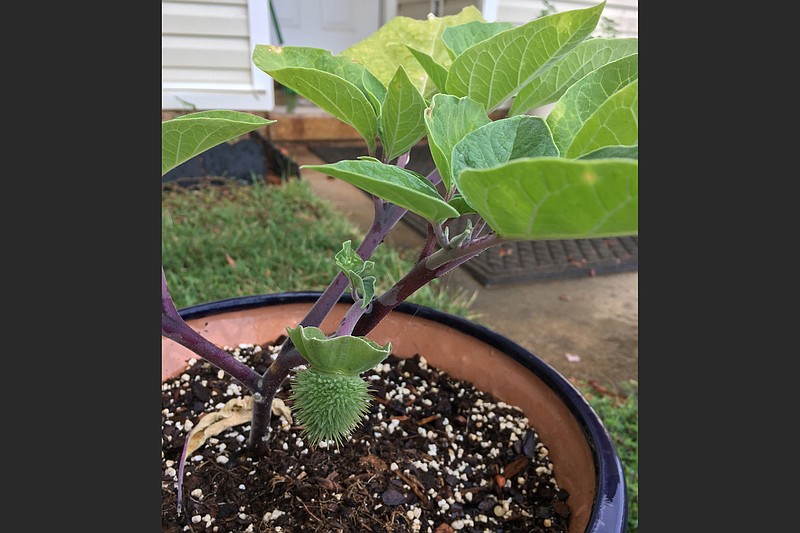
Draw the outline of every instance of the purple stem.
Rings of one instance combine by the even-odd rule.
[[[241,383],[251,391],[257,390],[257,386],[260,376],[257,372],[222,349],[213,344],[190,327],[182,318],[175,307],[167,286],[164,272],[162,267],[162,335],[182,345],[218,368],[229,374]]]
[[[187,431],[186,439],[184,443],[179,461],[179,467],[177,477],[177,514],[180,516],[182,508],[183,496],[182,490],[184,475],[185,464],[188,448],[190,432]]]
[[[336,336],[350,335],[355,325],[362,315],[369,310],[369,305],[366,307],[362,307],[363,300],[356,300],[347,312],[343,318],[336,333]]]
[[[491,235],[471,243],[463,247],[450,250],[439,250],[428,258],[420,261],[413,267],[411,271],[377,299],[372,302],[372,308],[369,313],[364,314],[354,328],[352,334],[358,336],[365,336],[373,329],[395,308],[423,286],[463,263],[476,256],[485,250],[504,241],[495,235]],[[435,256],[441,254],[439,258]]]
[[[398,159],[396,165],[399,168],[405,168],[405,167],[408,163],[410,159],[410,151],[406,153],[401,155]]]
[[[251,452],[256,455],[264,455],[267,450],[269,421],[271,413],[271,403],[277,390],[289,374],[292,368],[307,363],[288,337],[284,343],[278,356],[257,383],[258,397],[254,393],[253,415],[248,443]],[[374,198],[375,214],[372,225],[356,251],[362,259],[367,260],[390,231],[408,211],[393,204],[386,204],[378,198]],[[350,280],[340,271],[301,321],[300,326],[319,326],[338,301],[348,286]],[[434,185],[442,181],[438,171],[434,169],[427,177]]]

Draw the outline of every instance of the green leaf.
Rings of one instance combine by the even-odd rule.
[[[343,180],[365,191],[411,211],[432,222],[436,222],[445,218],[455,217],[460,214],[445,202],[430,182],[422,176],[412,171],[370,160],[344,160],[333,164],[306,166],[301,167],[317,171]]]
[[[375,139],[378,133],[376,107],[385,95],[385,88],[364,68],[347,59],[333,56],[328,51],[314,48],[256,45],[253,55],[254,64],[281,84],[291,89],[354,128],[365,140],[370,152],[374,152],[376,146]]]
[[[386,98],[383,102],[380,118],[384,153],[389,155],[387,161],[407,152],[425,135],[426,129],[423,116],[426,106],[426,102],[409,79],[403,67],[399,66],[397,71],[389,84]]]
[[[634,53],[638,53],[638,38],[594,38],[585,40],[533,82],[523,87],[516,96],[509,111],[509,115],[521,114],[531,109],[555,102],[562,96],[567,89],[581,78],[596,69],[608,63]]]
[[[247,113],[232,111],[223,111],[213,110],[187,114],[162,122],[162,176],[174,168],[195,156],[215,146],[261,127],[276,122]]]
[[[355,376],[373,367],[385,359],[391,353],[391,341],[382,346],[365,337],[345,336],[329,338],[317,327],[308,327],[298,326],[294,328],[287,328],[288,335],[302,356],[314,367],[321,371],[336,374]]]
[[[638,79],[609,98],[584,124],[582,129],[576,134],[566,153],[566,157],[576,157],[609,146],[638,144]]]
[[[638,144],[630,146],[606,146],[581,156],[576,159],[588,160],[595,159],[620,158],[625,158],[638,160]]]
[[[519,89],[539,76],[587,37],[595,28],[605,4],[604,2],[590,8],[562,12],[536,19],[519,27],[504,31],[469,48],[456,58],[450,67],[446,87],[448,93],[458,96],[467,96],[483,105],[487,111],[491,111],[516,93]]]
[[[412,82],[424,97],[430,93],[427,86],[428,76],[406,46],[410,46],[431,56],[435,62],[446,68],[452,63],[441,37],[444,28],[475,20],[482,20],[481,12],[473,6],[468,6],[456,15],[429,18],[423,21],[401,16],[394,17],[368,37],[343,51],[340,55],[348,57],[367,67],[384,85],[388,85],[399,65],[403,66]]]
[[[554,143],[548,126],[541,117],[523,115],[506,118],[491,122],[469,133],[454,147],[451,164],[453,176],[457,184],[459,173],[466,168],[487,168],[500,165],[514,159],[529,157],[559,156],[559,152]]]
[[[362,298],[361,308],[366,308],[374,297],[376,277],[369,275],[374,267],[374,261],[364,261],[352,248],[350,240],[344,242],[342,248],[335,256],[335,260],[337,265],[348,278],[357,291],[353,299]]]
[[[350,58],[340,55],[333,55],[330,51],[318,48],[297,46],[285,46],[257,45],[254,50],[253,57],[254,64],[266,72],[291,67],[307,68],[330,73],[350,82],[361,90],[365,95],[374,97],[378,102],[382,102],[386,93],[386,88],[368,69]]]
[[[477,213],[466,201],[460,193],[456,193],[448,202],[451,206],[458,210],[461,215]]]
[[[471,46],[477,43],[485,40],[503,31],[514,28],[514,24],[507,22],[493,22],[474,21],[456,26],[452,26],[445,29],[442,35],[442,39],[450,54],[451,58],[455,58]]]
[[[352,249],[351,242],[352,241],[348,240],[343,242],[342,249],[335,254],[335,261],[340,269],[354,272],[359,274],[369,272],[374,266],[374,262],[372,261],[365,260]]]
[[[447,191],[451,190],[454,185],[451,170],[451,163],[453,147],[469,133],[491,121],[486,114],[485,110],[481,105],[466,97],[460,98],[444,94],[438,94],[433,97],[430,107],[425,112],[425,122],[428,134],[428,142],[432,157],[441,176]]]
[[[429,78],[433,83],[438,91],[444,90],[445,85],[448,73],[446,68],[436,62],[430,55],[411,46],[406,47],[418,61]],[[433,93],[433,89],[428,83],[425,87],[426,92]]]
[[[548,158],[516,159],[500,166],[486,169],[466,169],[460,174],[458,182],[459,190],[467,201],[499,235],[506,238],[526,240],[592,238],[638,234],[638,161],[626,159],[576,160]]]
[[[554,140],[563,157],[574,158],[604,146],[638,144],[638,54],[632,54],[607,64],[588,74],[568,89],[550,112],[546,120],[553,134]]]

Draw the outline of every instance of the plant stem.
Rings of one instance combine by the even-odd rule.
[[[420,261],[400,280],[391,288],[372,302],[372,309],[363,315],[353,330],[353,335],[360,336],[365,336],[373,329],[395,308],[423,286],[491,247],[505,241],[494,235],[479,239],[463,247],[451,249],[440,249],[427,258]]]
[[[254,455],[263,455],[267,452],[268,430],[271,411],[271,403],[278,388],[290,373],[291,368],[307,363],[287,336],[278,356],[257,384],[257,391],[260,395],[261,402],[254,401],[254,407],[248,446]],[[388,204],[374,197],[375,215],[371,226],[356,252],[362,259],[367,260],[390,231],[408,211],[394,204]],[[304,326],[319,326],[341,297],[348,285],[349,281],[343,272],[339,272],[299,323]],[[441,181],[438,171],[434,170],[426,178],[435,184]],[[407,162],[402,156],[399,162]],[[258,403],[263,403],[263,407],[258,407]]]
[[[369,310],[369,303],[367,307],[362,307],[363,300],[356,300],[344,316],[336,333],[336,336],[350,335],[355,325],[362,315]]]
[[[218,368],[229,374],[240,382],[251,391],[255,391],[260,377],[257,372],[214,344],[209,341],[194,330],[182,319],[174,305],[166,283],[164,272],[162,267],[162,335],[182,345]]]
[[[269,438],[268,434],[272,403],[275,394],[289,374],[292,368],[307,363],[294,346],[290,351],[279,357],[269,366],[258,382],[259,392],[253,394],[253,411],[250,434],[248,441],[248,447],[251,453],[257,456],[267,454]]]

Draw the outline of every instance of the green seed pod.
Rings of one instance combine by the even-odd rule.
[[[292,409],[312,447],[324,440],[334,440],[337,447],[350,436],[368,411],[371,398],[367,384],[359,375],[385,359],[391,351],[391,343],[382,346],[364,337],[346,336],[327,338],[319,328],[299,326],[295,328],[287,328],[290,337],[298,350],[310,363],[309,367],[296,373],[292,380]]]
[[[337,447],[347,440],[360,423],[364,415],[368,412],[371,396],[366,382],[359,376],[332,374],[311,367],[297,372],[292,380],[292,391],[291,398],[294,402],[292,408],[295,418],[303,427],[302,433],[308,440],[311,447],[316,447],[321,441],[334,440]]]

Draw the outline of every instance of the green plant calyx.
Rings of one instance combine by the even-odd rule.
[[[391,353],[391,341],[383,346],[365,337],[347,335],[328,338],[321,329],[311,326],[298,326],[294,328],[287,328],[288,335],[300,353],[312,366],[323,372],[334,374],[356,376],[383,361]]]

